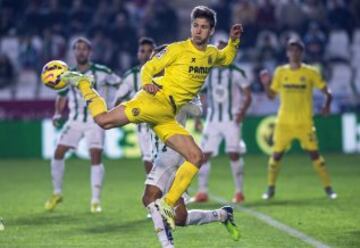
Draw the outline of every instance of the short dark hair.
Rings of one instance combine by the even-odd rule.
[[[205,6],[198,6],[194,8],[191,13],[191,21],[194,21],[194,19],[199,18],[204,18],[208,20],[211,28],[214,28],[216,25],[217,20],[216,13],[213,9],[211,9]]]
[[[92,47],[90,40],[85,37],[81,36],[76,38],[75,38],[72,43],[72,48],[75,49],[76,44],[81,43],[81,42],[86,44],[91,51]]]
[[[138,44],[139,46],[144,45],[149,45],[153,47],[156,47],[156,43],[155,43],[154,39],[153,39],[149,37],[141,37],[138,42]]]

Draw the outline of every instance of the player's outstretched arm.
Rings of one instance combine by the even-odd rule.
[[[322,90],[321,90],[325,97],[325,101],[323,106],[321,110],[321,114],[324,116],[326,116],[330,114],[330,107],[332,100],[332,94],[330,90],[326,85]]]
[[[226,66],[232,64],[236,56],[238,47],[239,47],[240,43],[240,38],[243,32],[243,28],[242,24],[236,24],[231,27],[230,34],[229,33],[230,38],[226,47],[219,51],[218,55],[215,62],[215,65],[220,66]]]
[[[271,76],[268,70],[264,69],[266,70],[262,70],[259,75],[260,79],[260,80],[269,99],[273,100],[276,96],[276,92],[274,91],[270,88],[271,84]]]

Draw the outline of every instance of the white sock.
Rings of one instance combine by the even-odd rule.
[[[200,225],[209,223],[214,222],[223,222],[225,221],[227,216],[227,212],[225,210],[221,209],[218,209],[214,210],[189,210],[188,213],[186,221],[186,225]]]
[[[172,248],[174,247],[173,242],[173,240],[171,232],[166,228],[162,218],[159,211],[155,205],[155,202],[151,202],[147,207],[148,211],[151,216],[152,220],[154,224],[155,231],[157,235],[162,247],[165,248]]]
[[[211,164],[210,161],[208,161],[202,165],[199,171],[198,178],[199,192],[206,193],[208,192],[208,181],[211,168]]]
[[[101,192],[104,174],[105,172],[104,168],[102,164],[98,164],[100,165],[92,165],[91,168],[91,182],[92,198],[91,203],[99,203],[100,201]]]
[[[244,161],[242,157],[241,158],[235,161],[230,161],[232,172],[233,177],[235,185],[236,193],[243,192],[243,175]]]
[[[51,171],[52,181],[54,192],[54,194],[60,194],[62,193],[62,189],[64,173],[65,166],[64,159],[58,160],[53,158],[51,161]]]

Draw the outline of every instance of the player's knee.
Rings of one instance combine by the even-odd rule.
[[[162,197],[161,191],[155,190],[157,191],[152,190],[147,186],[145,189],[142,199],[142,202],[145,207],[146,207],[151,203],[155,201],[160,198]]]
[[[177,211],[176,213],[175,224],[178,226],[186,226],[187,215],[187,211]]]
[[[54,156],[55,159],[58,160],[64,159],[65,154],[67,150],[68,149],[66,149],[63,147],[58,146],[55,151]]]
[[[204,156],[203,155],[202,151],[199,149],[191,151],[190,150],[188,157],[187,161],[188,160],[191,163],[199,167],[200,167],[203,161]]]
[[[238,153],[229,153],[230,160],[235,161],[239,160],[240,156],[240,154]]]

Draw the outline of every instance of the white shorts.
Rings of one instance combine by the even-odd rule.
[[[79,121],[75,121],[69,120],[64,126],[62,130],[57,144],[67,146],[75,149],[78,145],[81,139],[84,137],[86,138],[87,145],[89,149],[94,148],[103,149],[104,144],[105,130],[104,130],[96,124],[92,122],[88,123],[81,122]]]
[[[137,125],[137,131],[138,143],[140,148],[141,156],[143,161],[147,161],[151,162],[152,160],[152,151],[151,130],[148,126],[147,124],[143,123]]]
[[[220,122],[215,121],[211,122],[206,122],[203,134],[202,136],[201,147],[204,153],[211,153],[213,157],[218,155],[219,146],[224,138],[225,142],[225,146],[226,145],[225,149],[226,153],[233,152],[243,154],[246,152],[246,146],[244,142],[241,138],[241,125],[236,124],[235,121]]]
[[[166,151],[162,151],[157,154],[157,156],[153,162],[153,167],[146,179],[145,184],[149,185],[153,185],[159,188],[164,195],[169,189],[174,179],[176,172],[178,168],[184,161],[183,157],[179,154],[173,150],[167,147]]]

